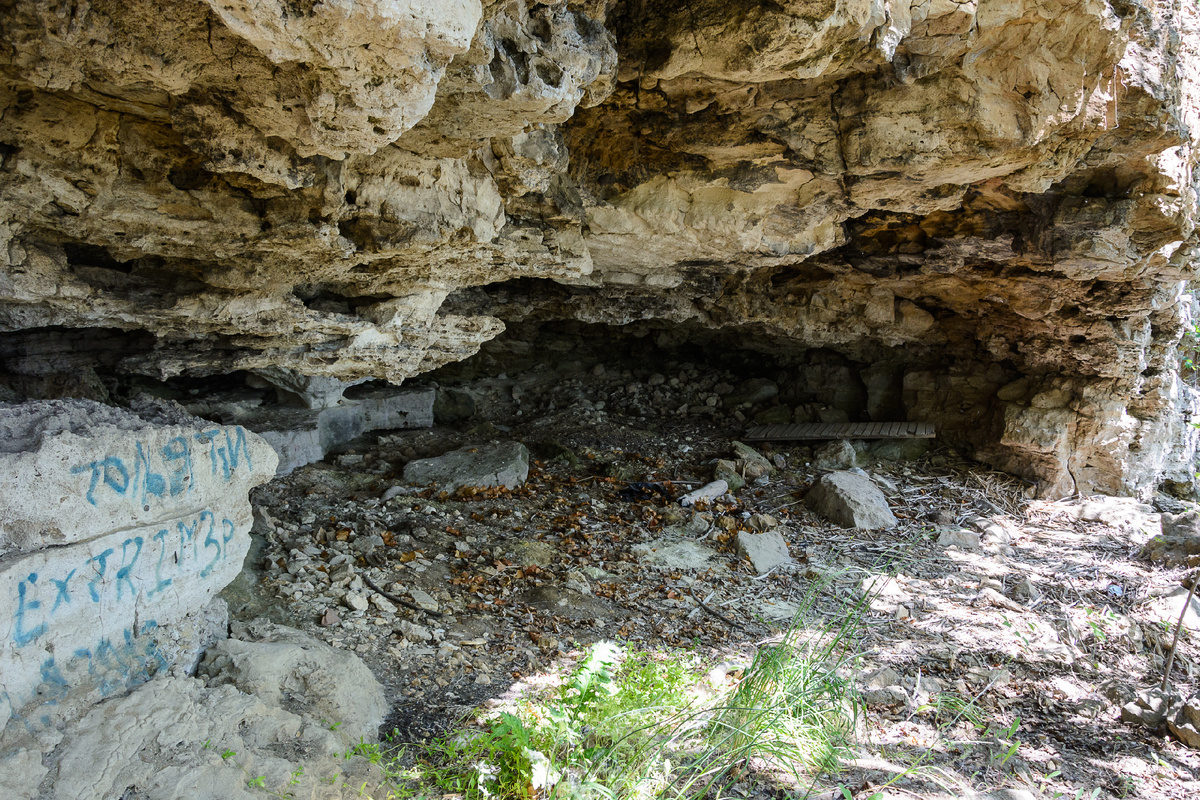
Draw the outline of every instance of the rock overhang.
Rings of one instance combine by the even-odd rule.
[[[1139,494],[1161,479],[1190,482],[1192,390],[1178,377],[1177,344],[1191,317],[1183,285],[1194,275],[1194,129],[1199,81],[1187,61],[1200,44],[1196,15],[1167,2],[1020,4],[701,3],[682,16],[671,4],[464,2],[450,5],[318,4],[309,15],[276,3],[96,4],[68,19],[39,4],[18,3],[4,15],[13,46],[3,58],[0,201],[6,210],[0,320],[7,337],[102,328],[152,336],[122,351],[67,359],[50,347],[5,363],[28,397],[35,378],[84,363],[106,375],[215,376],[242,369],[290,386],[288,375],[397,382],[469,356],[514,323],[556,319],[725,331],[760,349],[833,350],[857,365],[865,383],[898,384],[888,412],[932,421],[979,457],[1039,482],[1048,495],[1087,489]]]

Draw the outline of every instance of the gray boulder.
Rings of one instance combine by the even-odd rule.
[[[882,492],[866,477],[850,472],[839,471],[826,474],[814,484],[805,499],[805,505],[819,515],[844,528],[873,529],[885,529],[897,526],[898,521],[889,508]]]
[[[1162,534],[1152,538],[1142,550],[1141,557],[1154,564],[1166,567],[1192,567],[1200,565],[1200,513],[1192,510],[1179,514],[1162,514]]]
[[[1193,749],[1200,749],[1200,695],[1191,699],[1180,708],[1175,717],[1167,720],[1168,730],[1181,741]]]
[[[403,477],[406,483],[422,485],[435,483],[443,490],[452,493],[463,487],[499,487],[514,488],[524,483],[528,475],[529,463],[529,452],[525,446],[517,442],[501,442],[492,444],[464,447],[437,457],[412,461],[404,468]]]
[[[835,440],[820,447],[814,453],[814,465],[817,469],[828,470],[846,470],[857,466],[857,454],[854,446],[845,440]]]

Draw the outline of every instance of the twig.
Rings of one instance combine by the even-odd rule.
[[[1191,576],[1191,584],[1189,588],[1189,592],[1181,610],[1165,666],[1163,681],[1160,688],[1161,692],[1165,693],[1169,682],[1169,677],[1173,664],[1177,644],[1187,611],[1188,611],[1198,583],[1200,583],[1200,571]]]
[[[698,598],[690,586],[688,588],[689,594],[702,610],[714,617],[722,621],[731,626],[743,631],[748,631],[745,627],[738,623],[728,618],[711,608]]]
[[[384,590],[378,585],[364,572],[360,574],[367,585],[376,592],[388,600],[413,611],[428,614],[437,617],[443,616],[441,612],[436,611],[424,608],[401,598]]]

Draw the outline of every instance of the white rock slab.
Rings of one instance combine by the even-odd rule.
[[[248,490],[273,476],[277,458],[269,445],[240,426],[221,426],[182,414],[162,424],[94,402],[74,400],[9,405],[0,403],[0,555],[84,541],[117,528],[160,525],[198,512],[224,498],[246,497]]]
[[[740,532],[737,537],[738,552],[744,557],[749,559],[756,572],[761,575],[781,566],[795,564],[790,555],[786,541],[778,529],[761,533]]]
[[[0,528],[6,535],[0,565],[0,726],[16,715],[32,727],[51,724],[63,710],[44,711],[46,704],[92,702],[142,682],[170,665],[180,654],[181,625],[191,631],[215,595],[239,573],[248,549],[252,515],[247,492],[273,475],[277,459],[268,444],[243,428],[220,426],[167,410],[142,415],[83,401],[57,401],[0,408]]]
[[[900,524],[889,508],[885,497],[869,478],[851,472],[839,471],[822,476],[812,487],[805,499],[805,506],[843,528],[872,529],[886,529]]]

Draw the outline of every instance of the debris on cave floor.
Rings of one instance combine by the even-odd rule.
[[[332,460],[304,467],[255,491],[256,533],[263,541],[259,586],[296,625],[336,647],[357,652],[386,686],[395,709],[385,726],[409,741],[445,732],[476,707],[512,693],[547,671],[566,669],[591,643],[609,638],[643,648],[683,648],[717,663],[747,656],[782,630],[816,586],[816,610],[831,617],[869,596],[857,647],[866,714],[860,757],[835,781],[864,797],[899,774],[896,797],[1024,796],[1028,797],[1181,797],[1200,789],[1200,754],[1165,732],[1121,721],[1121,707],[1160,682],[1181,602],[1178,589],[1186,568],[1157,566],[1138,557],[1161,529],[1161,514],[1130,499],[1084,498],[1055,502],[1028,499],[1022,483],[937,450],[909,460],[887,460],[858,442],[852,470],[883,494],[898,524],[886,530],[841,529],[807,509],[803,497],[823,473],[810,446],[749,449],[735,445],[742,423],[679,406],[636,417],[607,412],[595,394],[561,382],[547,392],[574,393],[574,398],[524,392],[524,415],[465,420],[454,427],[369,436]],[[457,487],[453,493],[403,483],[409,461],[496,442],[521,442],[531,451],[527,479],[510,487]],[[1196,614],[1176,647],[1171,683],[1185,700],[1200,691]],[[678,498],[713,481],[716,468],[743,478],[744,487],[684,508]],[[770,533],[770,565],[763,568],[748,541]],[[253,616],[255,604],[231,611]]]

